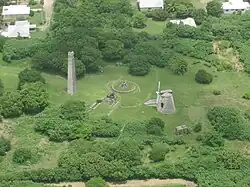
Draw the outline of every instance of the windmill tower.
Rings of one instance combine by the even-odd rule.
[[[157,94],[156,105],[158,111],[164,114],[167,114],[175,112],[175,106],[173,97],[173,93],[172,90],[164,90],[160,91],[160,80],[158,83],[158,86],[156,94]]]
[[[74,52],[72,51],[73,52],[68,52],[68,76],[67,89],[67,93],[71,95],[75,94],[76,92],[76,80],[75,63]]]

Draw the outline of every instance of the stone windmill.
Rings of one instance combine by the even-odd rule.
[[[173,93],[172,90],[160,90],[160,80],[158,83],[158,88],[156,92],[157,96],[157,98],[156,99],[152,99],[144,103],[146,105],[150,106],[154,106],[158,109],[156,110],[164,114],[167,114],[175,112],[175,106],[173,97]]]
[[[67,93],[71,95],[74,95],[76,92],[76,76],[75,63],[74,52],[72,51],[73,52],[68,52],[68,76],[67,89]]]

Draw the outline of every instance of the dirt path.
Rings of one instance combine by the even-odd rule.
[[[151,179],[147,180],[132,180],[125,182],[127,183],[117,184],[109,183],[107,184],[111,187],[151,187],[159,185],[161,185],[176,184],[185,185],[188,187],[194,187],[198,186],[194,183],[189,181],[186,181],[182,179]],[[72,187],[85,187],[85,183],[83,182],[74,182],[70,183],[67,183],[51,184],[60,187],[64,186],[63,185],[67,186],[68,185],[72,185]]]
[[[45,13],[45,17],[46,23],[42,26],[39,28],[43,31],[47,29],[47,28],[50,24],[51,18],[52,18],[53,8],[53,0],[44,0],[44,2],[43,9]]]

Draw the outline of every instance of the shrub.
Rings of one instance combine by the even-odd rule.
[[[6,152],[10,151],[11,147],[11,145],[10,141],[2,138],[0,138],[0,156],[4,156],[6,153]]]
[[[21,98],[20,92],[16,91],[17,92],[8,92],[4,93],[4,94],[0,99],[0,104],[2,108],[1,111],[2,116],[5,118],[10,118],[19,117],[23,112],[23,104]]]
[[[4,92],[4,88],[1,78],[0,80],[0,96],[2,96]]]
[[[178,75],[182,75],[186,73],[188,69],[188,65],[187,61],[186,61],[181,57],[176,56],[174,57],[170,60],[172,62],[168,65],[170,65],[170,70],[174,73]]]
[[[97,137],[117,137],[120,133],[120,129],[117,123],[115,123],[112,119],[105,117],[102,118],[98,120],[94,121],[93,125],[93,129],[92,134]]]
[[[36,5],[37,3],[37,1],[35,0],[29,0],[29,3],[27,4],[32,5]]]
[[[147,75],[150,71],[150,64],[146,61],[145,57],[141,56],[134,56],[133,59],[134,60],[130,62],[128,71],[129,73],[130,74],[134,76],[143,76]]]
[[[36,114],[44,110],[49,104],[48,99],[49,101],[49,97],[48,92],[45,88],[43,84],[40,82],[36,82],[38,83],[33,83],[25,84],[22,88],[20,92],[21,96],[21,100],[23,104],[23,111],[27,114]]]
[[[246,122],[243,116],[239,110],[235,108],[218,107],[214,107],[208,111],[208,118],[213,126],[214,126],[215,130],[222,134],[223,137],[230,139],[243,139],[244,137],[244,132],[246,128],[247,127]]]
[[[151,14],[152,20],[157,21],[165,21],[167,19],[168,15],[167,11],[164,9],[157,9],[153,10]]]
[[[221,92],[218,90],[214,90],[213,93],[215,95],[221,95]]]
[[[193,130],[195,132],[200,132],[202,129],[202,123],[200,122],[198,122],[194,125]]]
[[[212,82],[213,78],[213,76],[209,73],[202,69],[201,69],[196,73],[195,78],[196,82],[200,83],[201,84],[208,84]]]
[[[32,156],[32,154],[31,150],[24,148],[19,148],[15,150],[13,156],[12,161],[13,159],[13,162],[20,164],[24,164],[26,162],[31,160]]]
[[[224,146],[224,140],[222,136],[221,135],[221,134],[215,132],[213,133],[210,132],[210,133],[205,134],[203,138],[202,139],[203,144],[213,147],[217,147]]]
[[[166,144],[160,143],[156,143],[158,144],[154,144],[152,147],[152,149],[150,153],[150,156],[149,156],[151,160],[153,160],[155,162],[163,161],[165,158],[166,153],[170,152],[168,151],[170,150],[168,145]]]
[[[41,73],[33,69],[25,68],[23,71],[19,72],[18,79],[19,77],[18,89],[22,88],[20,87],[22,86],[26,83],[33,83],[38,82],[45,83],[45,79],[42,77]]]
[[[250,100],[250,93],[245,93],[242,97],[243,99]]]
[[[84,120],[86,118],[87,114],[87,108],[85,104],[85,102],[78,100],[70,100],[66,102],[60,107],[60,113],[61,113],[60,117],[63,119],[70,120]]]
[[[133,15],[132,19],[132,23],[134,28],[142,29],[142,28],[146,27],[146,22],[147,18],[146,17],[143,13],[139,12],[138,12],[134,15]]]
[[[108,185],[106,183],[102,178],[98,177],[93,177],[95,178],[91,178],[86,184],[86,187],[108,187]]]
[[[146,124],[146,130],[148,134],[161,135],[163,133],[165,124],[163,120],[159,118],[155,117],[152,117]]]
[[[244,114],[246,119],[250,120],[250,109],[246,110]]]
[[[29,16],[33,17],[35,13],[34,11],[30,10],[30,12]]]

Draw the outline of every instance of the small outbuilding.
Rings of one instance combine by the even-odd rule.
[[[158,8],[159,8],[163,9],[164,7],[164,0],[137,0],[138,8],[143,9]]]

